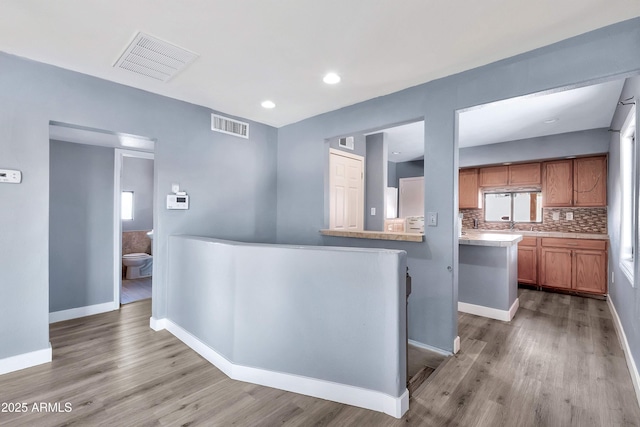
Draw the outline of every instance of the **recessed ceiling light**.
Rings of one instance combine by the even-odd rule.
[[[560,118],[555,117],[557,118],[551,118],[546,120],[545,119],[543,123],[548,124],[554,123],[560,120],[558,119]]]
[[[392,154],[394,155],[398,155],[402,153],[398,151],[397,151],[393,151]]]
[[[269,100],[266,100],[261,103],[261,106],[267,109],[271,109],[275,107],[276,105],[275,103]]]
[[[323,81],[327,84],[336,84],[340,82],[341,81],[341,77],[337,74],[332,72],[333,73],[329,73],[324,76]]]

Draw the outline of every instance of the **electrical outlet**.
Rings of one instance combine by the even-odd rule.
[[[554,211],[553,213],[552,211],[552,219],[556,221],[560,219],[560,213],[558,211]]]
[[[575,219],[573,217],[573,212],[566,212],[565,217],[566,220],[571,220]]]
[[[171,189],[172,187],[172,192],[174,193],[178,193],[180,190],[179,184],[174,183],[173,185],[172,183]]]
[[[376,214],[376,208],[374,207],[372,207],[370,211],[371,211],[371,216],[375,216]]]

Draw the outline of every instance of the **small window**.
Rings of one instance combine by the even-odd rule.
[[[490,222],[509,222],[542,223],[542,194],[538,191],[532,192],[485,193],[485,221]]]
[[[122,191],[121,198],[121,220],[133,220],[133,199],[134,191]]]

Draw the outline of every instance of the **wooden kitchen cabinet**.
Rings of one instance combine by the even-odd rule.
[[[544,207],[603,207],[607,205],[606,187],[607,183],[607,156],[596,156],[591,157],[543,162],[543,177],[542,186]]]
[[[538,266],[537,259],[537,237],[524,236],[522,241],[518,243],[518,283],[523,283],[537,285],[537,274]]]
[[[543,165],[543,179],[542,183],[543,203],[543,207],[568,207],[572,206],[573,198],[573,161],[569,159],[546,162]]]
[[[481,192],[479,186],[479,172],[477,168],[470,169],[461,169],[459,172],[459,209],[478,209],[482,208],[482,201]]]
[[[493,166],[491,167],[486,167],[480,168],[480,187],[503,187],[508,185],[508,166]]]
[[[607,205],[606,196],[607,174],[607,160],[606,156],[600,156],[596,157],[580,158],[574,160],[573,169],[573,184],[574,198],[573,205],[579,207],[603,207]]]
[[[606,294],[607,288],[607,242],[603,240],[593,240],[550,238],[541,238],[540,286],[571,290],[588,293],[599,294]]]
[[[526,163],[522,164],[510,165],[508,169],[508,184],[511,186],[541,186],[541,163]]]

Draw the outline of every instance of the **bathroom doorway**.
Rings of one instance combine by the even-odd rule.
[[[152,294],[153,268],[153,223],[154,201],[154,157],[153,153],[116,149],[115,178],[116,182],[114,195],[116,219],[118,223],[114,244],[119,250],[117,256],[120,267],[119,282],[116,287],[117,294],[116,299],[121,305],[151,298]]]

